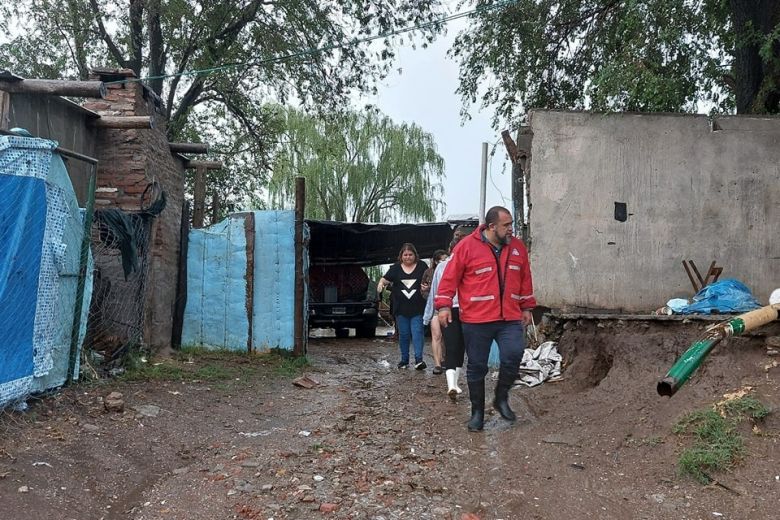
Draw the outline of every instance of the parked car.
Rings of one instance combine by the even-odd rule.
[[[313,265],[309,271],[309,328],[333,328],[337,337],[348,337],[350,328],[355,328],[357,337],[374,338],[377,327],[379,304],[375,283],[371,282],[362,268],[354,264],[342,265]]]

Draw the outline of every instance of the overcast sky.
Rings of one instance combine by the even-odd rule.
[[[510,170],[499,132],[492,130],[490,123],[492,112],[479,111],[479,107],[471,107],[472,120],[461,123],[461,98],[454,92],[458,86],[458,63],[447,58],[446,54],[458,32],[467,26],[465,18],[448,23],[448,33],[426,49],[406,47],[399,49],[396,69],[401,68],[403,72],[390,75],[380,86],[378,96],[370,101],[397,122],[403,121],[416,123],[434,136],[440,154],[445,160],[444,200],[447,204],[445,216],[468,214],[477,214],[479,207],[479,182],[481,166],[481,142],[488,142],[491,148],[498,141],[499,146],[488,166],[487,197],[486,207],[497,205],[511,206]]]

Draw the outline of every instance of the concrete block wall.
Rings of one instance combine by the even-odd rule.
[[[741,279],[764,304],[771,290],[780,286],[780,241],[776,239],[780,212],[780,118],[739,116],[718,118],[713,126],[706,116],[666,114],[601,114],[577,112],[533,111],[530,119],[533,136],[530,165],[530,250],[536,296],[542,306],[574,310],[579,308],[647,312],[663,306],[671,297],[692,297],[693,291],[680,261],[691,258],[703,272],[714,259],[724,269],[722,277]],[[626,203],[626,221],[616,219],[615,203]]]
[[[114,207],[130,212],[141,211],[141,198],[148,185],[155,182],[167,195],[167,207],[152,223],[150,242],[152,255],[146,285],[144,343],[158,348],[170,346],[179,260],[181,215],[184,196],[184,162],[179,156],[171,154],[166,133],[166,122],[162,105],[159,99],[139,82],[109,83],[123,78],[132,79],[136,76],[131,70],[123,69],[95,74],[95,78],[108,82],[106,99],[86,102],[84,107],[106,116],[153,116],[154,129],[100,129],[96,146],[96,154],[100,162],[97,182],[96,209]],[[160,190],[151,189],[150,193],[154,197]],[[148,195],[143,203],[148,206]]]

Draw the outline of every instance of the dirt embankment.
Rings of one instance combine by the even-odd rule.
[[[724,393],[750,386],[751,394],[776,411],[780,405],[780,368],[772,368],[761,338],[735,338],[718,347],[695,377],[671,399],[656,396],[655,383],[702,330],[697,323],[580,322],[561,324],[559,344],[567,362],[563,380],[531,389],[515,388],[510,399],[521,420],[510,426],[491,411],[483,433],[471,434],[465,428],[469,407],[466,394],[455,404],[446,399],[444,377],[410,370],[396,370],[397,347],[390,341],[324,338],[310,341],[311,366],[303,369],[321,383],[313,389],[298,388],[273,362],[244,357],[197,357],[166,362],[163,372],[144,382],[117,382],[73,388],[34,403],[26,415],[5,412],[0,423],[0,493],[4,518],[60,519],[295,519],[326,518],[537,519],[775,518],[780,496],[780,413],[774,411],[753,430],[748,420],[738,426],[747,446],[744,457],[731,471],[715,474],[719,485],[705,486],[677,474],[677,456],[691,441],[671,432],[680,416],[718,401]],[[100,400],[114,389],[124,394],[125,412],[107,412]]]

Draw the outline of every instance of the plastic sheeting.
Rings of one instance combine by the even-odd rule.
[[[187,289],[187,296],[182,335],[182,347],[192,346],[243,351],[249,350],[262,351],[272,349],[292,350],[294,345],[294,272],[295,258],[294,235],[294,211],[259,211],[254,213],[254,263],[252,272],[248,273],[246,214],[238,214],[208,228],[193,230],[189,234]],[[247,308],[247,281],[251,277],[253,283],[252,308]],[[252,323],[250,335],[250,314]]]
[[[57,143],[47,140],[16,136],[0,136],[0,260],[0,330],[4,331],[0,343],[0,406],[14,400],[25,398],[29,393],[59,386],[65,381],[70,350],[72,322],[77,290],[77,280],[67,278],[77,276],[83,227],[74,192],[62,159],[52,152]]]
[[[692,302],[688,305],[679,305],[679,301],[670,300],[667,304],[675,314],[699,314],[722,313],[740,313],[758,309],[761,305],[752,294],[749,288],[739,281],[734,279],[724,279],[710,284],[701,289],[693,298]]]

